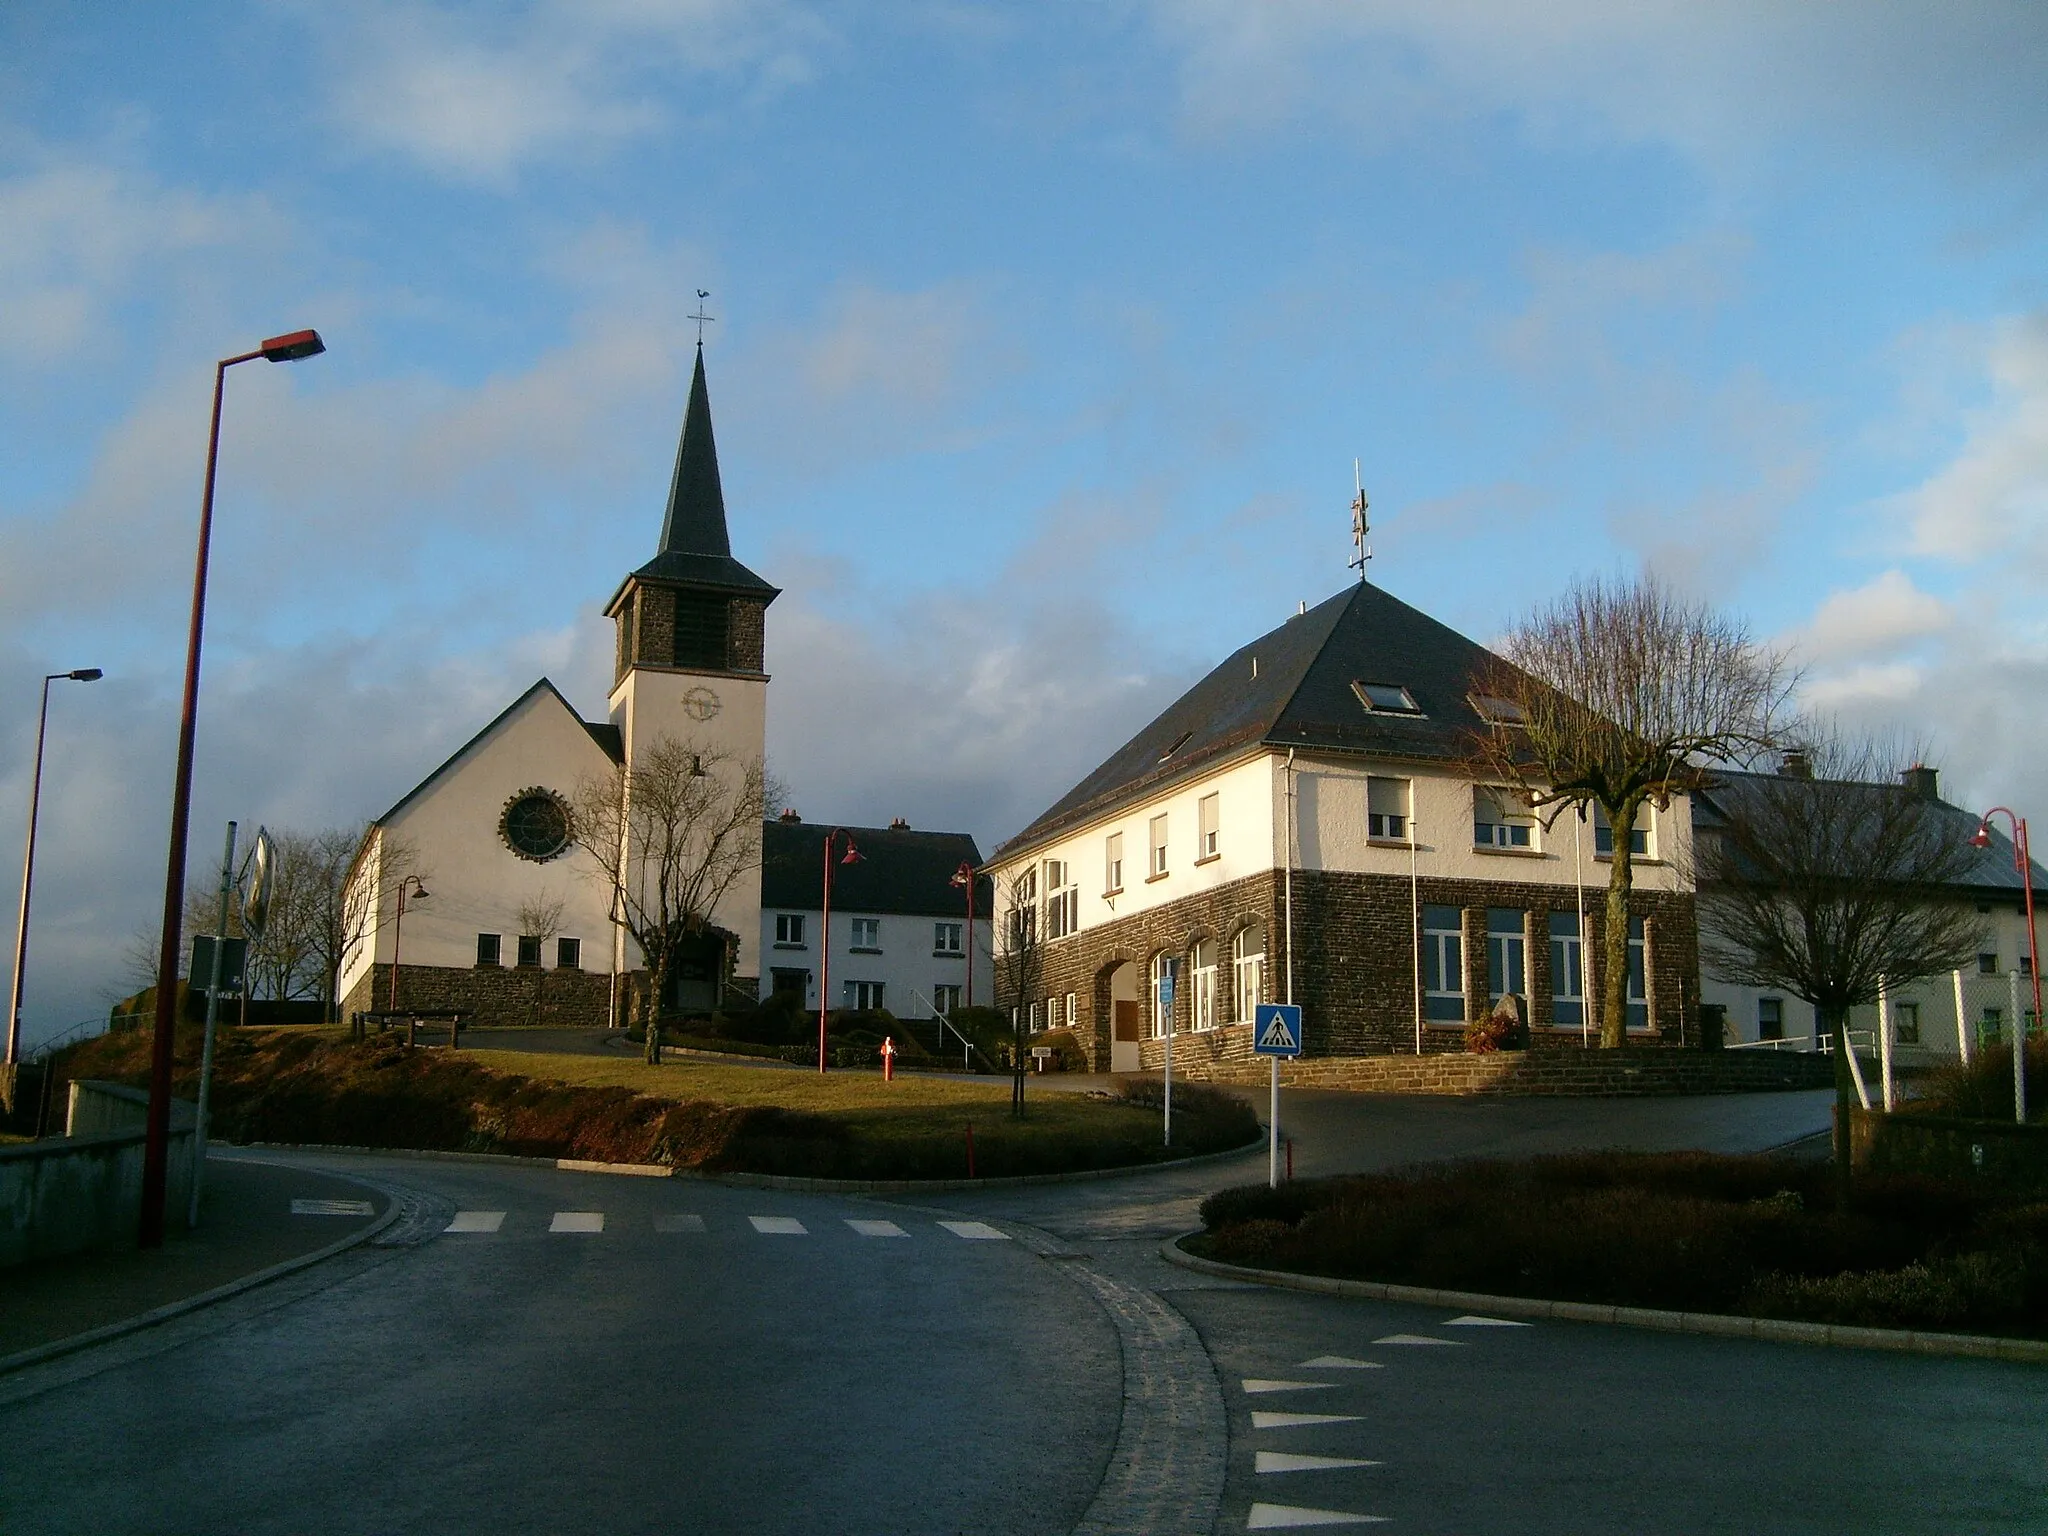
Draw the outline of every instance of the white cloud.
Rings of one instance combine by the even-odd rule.
[[[1804,632],[1792,638],[1800,656],[1823,665],[1879,659],[1950,629],[1954,617],[1948,603],[1918,589],[1906,573],[1895,568],[1852,590],[1833,592],[1822,602]]]
[[[1900,499],[1915,553],[1968,562],[2003,552],[2039,559],[2048,533],[2048,312],[2038,312],[1991,326],[1982,344],[1980,377],[1990,396],[1987,403],[1963,413],[1963,442],[1949,462]]]

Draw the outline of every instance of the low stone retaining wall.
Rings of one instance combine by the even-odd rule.
[[[1341,1089],[1365,1092],[1471,1095],[1495,1094],[1599,1097],[1714,1094],[1828,1087],[1833,1082],[1830,1058],[1804,1054],[1652,1049],[1560,1050],[1353,1057],[1307,1057],[1281,1061],[1281,1082],[1287,1087]],[[1259,1085],[1269,1080],[1267,1062],[1203,1053],[1206,1036],[1175,1037],[1174,1072],[1190,1080]],[[1192,1051],[1182,1044],[1188,1038],[1198,1043]]]
[[[1874,1172],[1914,1173],[1947,1178],[1981,1178],[2005,1187],[2048,1188],[2048,1126],[2022,1126],[2010,1121],[1988,1121],[1851,1108],[1851,1158],[1856,1167]]]
[[[71,1083],[67,1136],[0,1148],[0,1266],[134,1241],[140,1214],[148,1094],[108,1082]],[[192,1104],[173,1100],[166,1207],[179,1221],[189,1197],[196,1115]]]

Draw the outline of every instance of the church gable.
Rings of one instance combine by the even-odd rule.
[[[425,803],[455,791],[458,784],[472,794],[484,778],[552,777],[562,781],[545,786],[568,798],[582,778],[609,770],[619,757],[617,728],[584,722],[549,680],[543,677],[374,822],[378,827],[395,828],[412,819]]]

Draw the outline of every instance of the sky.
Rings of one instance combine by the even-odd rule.
[[[52,685],[24,1020],[31,1042],[95,1016],[132,985],[123,953],[158,912],[213,362],[279,332],[317,326],[327,355],[228,374],[193,815],[193,870],[215,858],[223,823],[351,827],[379,814],[541,674],[600,718],[612,651],[602,603],[654,550],[688,382],[698,298],[735,554],[784,591],[769,613],[770,761],[806,818],[971,830],[987,850],[1041,811],[1219,658],[1347,583],[1355,460],[1372,503],[1372,580],[1483,642],[1582,576],[1653,571],[1795,655],[1807,708],[1923,741],[1957,803],[2048,806],[2048,628],[2040,607],[2048,493],[2048,11],[2033,3],[1687,4],[1672,0],[1116,0],[1060,5],[706,0],[141,4],[15,0],[0,9],[0,869],[20,867],[42,674],[98,665],[104,681]]]

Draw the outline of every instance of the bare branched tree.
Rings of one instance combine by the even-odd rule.
[[[1702,957],[1709,968],[1733,981],[1789,993],[1810,1003],[1833,1042],[1838,1100],[1836,1165],[1846,1179],[1849,1094],[1847,1019],[1850,1007],[1877,1002],[1881,985],[1897,986],[1953,970],[1977,952],[1983,921],[1962,884],[1979,857],[1968,841],[1975,819],[1890,777],[1893,759],[1881,745],[1819,734],[1776,775],[1724,775],[1708,788],[1694,855]]]
[[[1781,654],[1751,639],[1743,627],[1649,578],[1584,581],[1516,626],[1498,647],[1505,659],[1474,678],[1476,701],[1491,723],[1476,739],[1473,772],[1519,794],[1549,826],[1566,808],[1592,806],[1605,814],[1613,838],[1601,967],[1601,1045],[1619,1047],[1626,1039],[1629,910],[1636,825],[1644,805],[1667,808],[1675,795],[1699,786],[1709,765],[1749,762],[1773,746],[1782,731],[1793,674]]]
[[[999,895],[994,962],[997,1006],[1010,1008],[1012,1023],[1013,1114],[1021,1118],[1024,1112],[1025,1077],[1024,1062],[1026,1023],[1032,1002],[1042,989],[1044,966],[1043,925],[1038,905],[1037,872],[1034,862],[1010,873],[1003,881]]]
[[[762,821],[766,806],[782,797],[761,759],[743,757],[685,739],[663,736],[636,752],[636,763],[582,781],[573,799],[573,837],[590,855],[612,898],[615,916],[639,947],[649,970],[647,1062],[659,1061],[659,1011],[667,983],[683,948],[712,932],[715,908],[761,861]],[[733,935],[721,936],[725,954],[717,974],[722,987]]]
[[[397,886],[409,876],[427,877],[415,845],[372,823],[357,835],[335,828],[315,835],[321,854],[321,882],[312,923],[315,956],[325,978],[323,989],[332,1017],[337,1008],[339,976],[357,947],[369,943],[376,933],[395,918]]]
[[[561,933],[566,904],[565,898],[550,894],[544,887],[540,892],[520,904],[516,913],[521,939],[530,938],[537,941],[540,949],[539,963],[536,969],[532,1020],[536,1025],[544,1022],[544,998],[546,971],[546,946]]]

